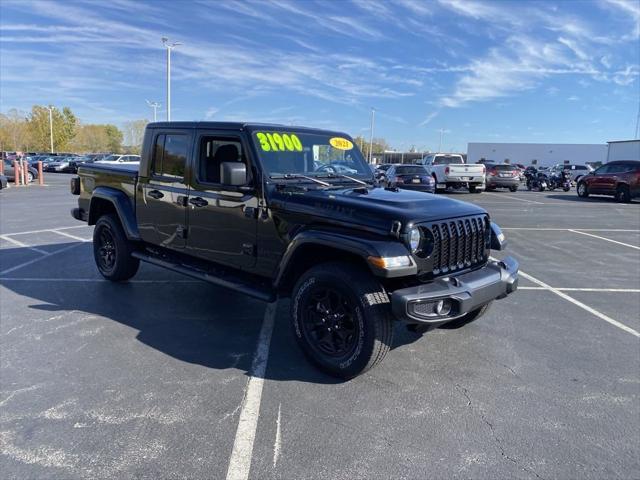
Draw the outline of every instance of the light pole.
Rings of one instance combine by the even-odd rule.
[[[374,128],[375,112],[375,108],[371,107],[371,116],[370,133],[370,137],[369,154],[368,163],[371,163],[372,159],[372,152],[373,136]]]
[[[440,135],[439,146],[438,153],[441,153],[442,151],[442,141],[443,137],[444,129],[440,128],[442,129],[439,129]]]
[[[168,37],[162,37],[163,46],[167,49],[167,113],[167,121],[171,121],[171,50],[177,46],[182,45],[182,42],[172,42],[170,43]]]
[[[49,110],[50,136],[50,153],[54,153],[53,148],[53,135],[52,116],[52,111],[54,107],[51,106],[47,106],[49,107],[45,107]]]
[[[153,109],[153,114],[154,122],[158,121],[157,120],[157,109],[160,108],[161,104],[158,102],[151,102],[148,100],[146,100],[147,105]]]

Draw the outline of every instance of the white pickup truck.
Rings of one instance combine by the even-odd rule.
[[[440,153],[429,154],[416,161],[416,163],[424,166],[436,182],[436,190],[441,191],[449,187],[464,187],[468,188],[470,193],[477,193],[485,189],[485,178],[486,170],[484,165],[480,164],[465,164],[461,155]]]

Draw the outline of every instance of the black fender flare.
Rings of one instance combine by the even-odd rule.
[[[108,187],[96,187],[92,193],[89,209],[88,225],[93,225],[97,222],[99,215],[98,200],[109,202],[113,205],[128,239],[136,241],[140,239],[134,209],[130,199],[125,193],[117,189]]]
[[[279,288],[286,276],[291,270],[297,254],[306,246],[310,245],[330,248],[358,256],[366,263],[373,274],[379,277],[391,278],[416,275],[417,267],[405,245],[396,239],[369,239],[359,237],[355,234],[317,230],[306,230],[297,234],[289,244],[281,260],[274,277],[274,287]],[[400,256],[409,256],[412,265],[391,270],[382,269],[373,265],[368,261],[368,257],[397,257]]]

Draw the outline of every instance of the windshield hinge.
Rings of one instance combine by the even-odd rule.
[[[399,238],[402,227],[402,223],[401,222],[396,220],[392,222],[390,233],[397,238]]]

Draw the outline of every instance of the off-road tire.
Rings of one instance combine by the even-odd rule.
[[[625,185],[621,185],[617,187],[616,192],[615,198],[617,202],[624,203],[628,203],[631,201],[631,197],[629,187]]]
[[[393,318],[391,314],[389,297],[384,289],[374,277],[364,269],[357,266],[344,263],[331,262],[317,265],[301,275],[294,288],[291,299],[291,321],[294,335],[305,356],[314,364],[330,375],[345,379],[349,379],[365,372],[380,363],[391,348],[393,336]],[[324,289],[337,292],[353,312],[349,317],[353,320],[350,324],[355,326],[357,332],[348,337],[353,345],[342,357],[322,352],[321,342],[315,337],[315,332],[321,330],[324,335],[324,324],[319,328],[310,327],[312,316],[317,318],[317,311],[322,310],[320,304],[313,296],[321,295]],[[331,333],[333,340],[338,333]]]
[[[576,192],[577,190],[577,195],[582,198],[586,198],[590,195],[589,194],[588,188],[586,184],[587,183],[581,182],[577,184]]]
[[[482,317],[487,311],[491,307],[492,301],[483,306],[475,310],[474,310],[459,318],[442,325],[438,328],[445,329],[456,329],[461,328],[470,323]]]
[[[140,261],[130,255],[134,250],[134,245],[127,239],[118,217],[114,214],[106,214],[99,218],[94,229],[93,238],[93,248],[96,265],[101,275],[108,280],[116,282],[125,281],[134,276],[137,272]]]

